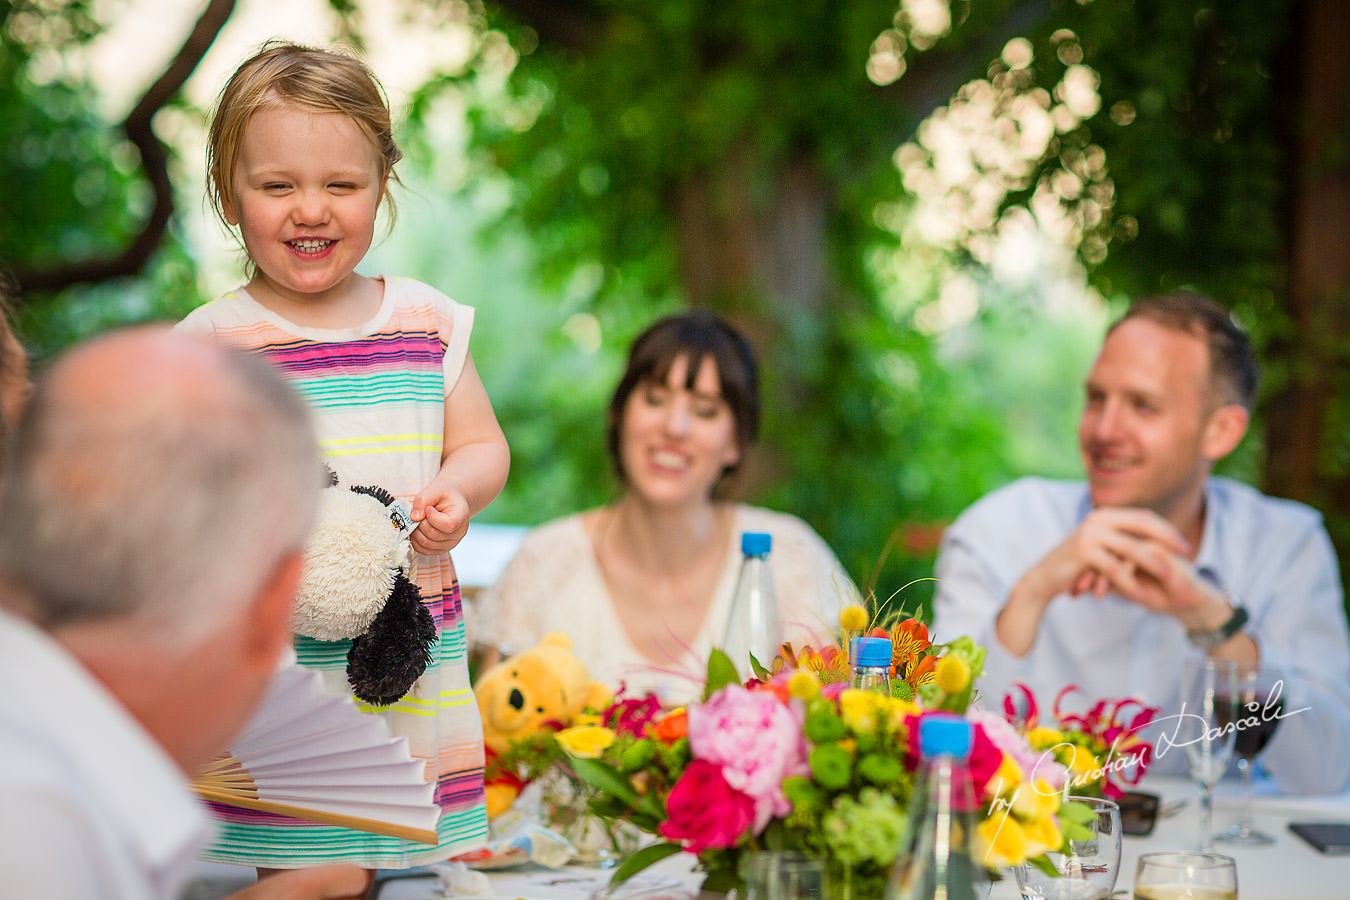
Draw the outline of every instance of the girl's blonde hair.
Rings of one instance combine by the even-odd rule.
[[[256,112],[265,108],[285,105],[326,113],[338,113],[348,116],[369,139],[381,162],[383,178],[400,182],[393,168],[403,155],[393,139],[391,115],[386,95],[372,72],[362,61],[346,53],[269,40],[253,57],[243,62],[227,82],[218,99],[208,135],[207,152],[209,195],[214,211],[225,222],[224,209],[235,205],[233,174],[248,123]],[[384,192],[392,221],[395,207],[388,191]]]

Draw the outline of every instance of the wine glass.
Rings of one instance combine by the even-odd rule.
[[[1275,666],[1256,664],[1239,664],[1237,672],[1238,686],[1238,707],[1235,728],[1235,753],[1244,784],[1244,797],[1241,816],[1227,831],[1217,835],[1216,840],[1238,845],[1251,846],[1274,844],[1275,838],[1255,828],[1252,815],[1253,783],[1256,756],[1261,753],[1278,726],[1281,709],[1282,674]]]
[[[1182,708],[1178,719],[1179,723],[1172,741],[1184,745],[1192,780],[1199,786],[1201,815],[1199,850],[1212,850],[1213,787],[1226,770],[1234,752],[1237,705],[1237,666],[1233,661],[1206,659],[1188,662],[1183,666],[1181,689]]]
[[[1133,898],[1139,900],[1237,900],[1237,878],[1236,863],[1232,858],[1215,853],[1199,852],[1159,852],[1142,854],[1137,860]]]
[[[1121,857],[1122,837],[1120,809],[1114,801],[1100,798],[1069,796],[1068,800],[1087,806],[1095,812],[1093,818],[1084,825],[1092,834],[1080,840],[1069,841],[1059,850],[1045,854],[1059,874],[1051,875],[1034,865],[1024,863],[1013,868],[1023,900],[1107,900],[1114,889]]]
[[[825,888],[825,865],[823,859],[792,851],[774,852],[765,851],[754,853],[750,858],[746,883],[746,900],[822,900],[826,897]]]

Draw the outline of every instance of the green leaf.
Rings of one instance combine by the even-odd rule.
[[[715,692],[731,684],[740,684],[738,671],[728,655],[722,649],[714,648],[710,654],[707,669],[706,685],[703,697],[706,701]]]
[[[1042,854],[1028,860],[1029,863],[1046,874],[1053,877],[1058,877],[1060,873],[1046,855]]]
[[[631,808],[639,805],[640,797],[627,778],[610,766],[598,760],[577,758],[571,761],[574,771],[583,781],[605,794],[617,798],[625,803]]]
[[[1057,814],[1061,820],[1084,825],[1094,819],[1097,814],[1090,805],[1071,801],[1067,801],[1061,804]]]
[[[681,844],[671,843],[659,843],[642,848],[625,859],[614,871],[610,880],[610,886],[617,886],[623,883],[635,874],[656,863],[683,850]]]
[[[755,677],[761,680],[767,680],[772,677],[772,672],[766,668],[757,659],[752,652],[750,655],[750,661],[753,673]]]

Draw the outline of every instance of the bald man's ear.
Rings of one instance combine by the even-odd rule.
[[[1205,458],[1216,461],[1226,456],[1236,448],[1246,433],[1250,420],[1250,414],[1246,408],[1238,404],[1227,404],[1212,411],[1205,423],[1202,438],[1202,452]]]
[[[297,549],[287,554],[279,563],[271,576],[253,599],[246,626],[248,630],[246,651],[250,662],[257,662],[269,669],[274,668],[281,653],[290,644],[292,636],[291,620],[304,563],[303,551]]]

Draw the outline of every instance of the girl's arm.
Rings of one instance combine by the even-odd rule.
[[[418,552],[432,555],[446,552],[457,545],[467,531],[470,519],[496,498],[506,481],[510,463],[509,448],[470,354],[457,382],[445,400],[442,464],[436,476],[413,500],[412,519],[420,523],[412,536],[412,544]]]

